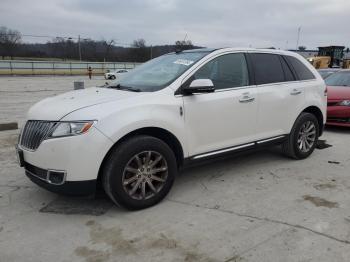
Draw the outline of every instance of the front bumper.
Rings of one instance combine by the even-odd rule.
[[[350,127],[350,107],[346,106],[328,106],[327,111],[327,120],[326,125],[339,126]]]
[[[105,79],[108,80],[112,78],[113,77],[115,77],[115,75],[111,74],[105,74]]]
[[[18,147],[22,154],[22,159],[26,174],[33,182],[53,192],[76,195],[85,195],[94,193],[99,170],[105,156],[114,143],[93,126],[86,134],[45,140],[41,144],[35,151],[30,151],[20,146]],[[64,174],[61,180],[54,179],[50,178],[50,172],[56,175],[60,173]]]
[[[76,181],[66,181],[62,184],[58,185],[54,184],[52,184],[40,178],[39,178],[38,174],[33,173],[25,169],[25,173],[28,178],[33,182],[43,188],[49,191],[60,194],[67,195],[75,195],[79,196],[92,195],[95,193],[96,189],[96,179],[94,180]]]

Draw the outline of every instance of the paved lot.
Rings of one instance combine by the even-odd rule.
[[[128,212],[115,207],[102,196],[95,199],[66,198],[47,192],[28,181],[16,163],[14,148],[18,131],[0,131],[0,261],[177,261],[350,261],[350,130],[338,129],[328,129],[323,137],[332,147],[316,151],[308,160],[295,161],[284,158],[277,149],[257,152],[249,155],[223,160],[203,166],[190,168],[180,174],[169,196],[159,205],[142,211]],[[23,121],[24,111],[33,103],[41,98],[71,89],[73,77],[58,77],[16,78],[0,78],[0,121],[9,120]],[[104,83],[103,79],[91,83]]]
[[[73,90],[73,81],[84,81],[86,87],[97,85],[102,85],[107,81],[101,76],[96,76],[90,81],[87,76],[63,76],[49,77],[45,76],[29,77],[0,77],[0,123],[15,121],[19,122],[20,125],[23,124],[23,120],[28,109],[35,103],[46,97],[53,96],[68,91]]]

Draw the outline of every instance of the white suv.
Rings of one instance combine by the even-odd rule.
[[[326,86],[317,71],[303,58],[295,53],[275,50],[225,48],[191,50],[167,54],[141,65],[121,79],[107,86],[74,91],[40,101],[29,110],[27,122],[21,133],[18,148],[19,159],[27,175],[32,181],[49,190],[69,194],[93,194],[98,184],[102,185],[105,191],[115,203],[129,209],[140,209],[154,205],[164,198],[170,190],[179,168],[191,162],[268,145],[280,143],[285,154],[296,159],[306,158],[313,152],[326,120]]]

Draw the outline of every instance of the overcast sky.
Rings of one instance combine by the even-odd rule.
[[[299,45],[303,45],[310,49],[325,45],[341,45],[350,46],[350,0],[186,0],[128,0],[124,1],[112,0],[0,0],[0,25],[19,30],[23,34],[62,36],[76,36],[80,34],[83,38],[102,39],[108,40],[113,39],[121,43],[130,43],[135,39],[144,38],[147,45],[171,44],[184,38],[186,34],[191,41],[196,45],[211,47],[238,46],[267,47],[273,46],[283,49],[296,47],[298,26],[302,26]],[[40,42],[50,40],[37,38],[23,37],[24,42]]]

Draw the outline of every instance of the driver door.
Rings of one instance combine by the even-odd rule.
[[[215,92],[211,93],[206,93],[183,96],[186,133],[189,152],[190,157],[214,151],[244,144],[254,141],[256,137],[257,97],[257,90],[256,86],[250,85],[248,69],[246,59],[244,53],[231,53],[218,56],[209,61],[196,71],[186,83],[190,83],[193,79],[211,79],[215,88]]]

